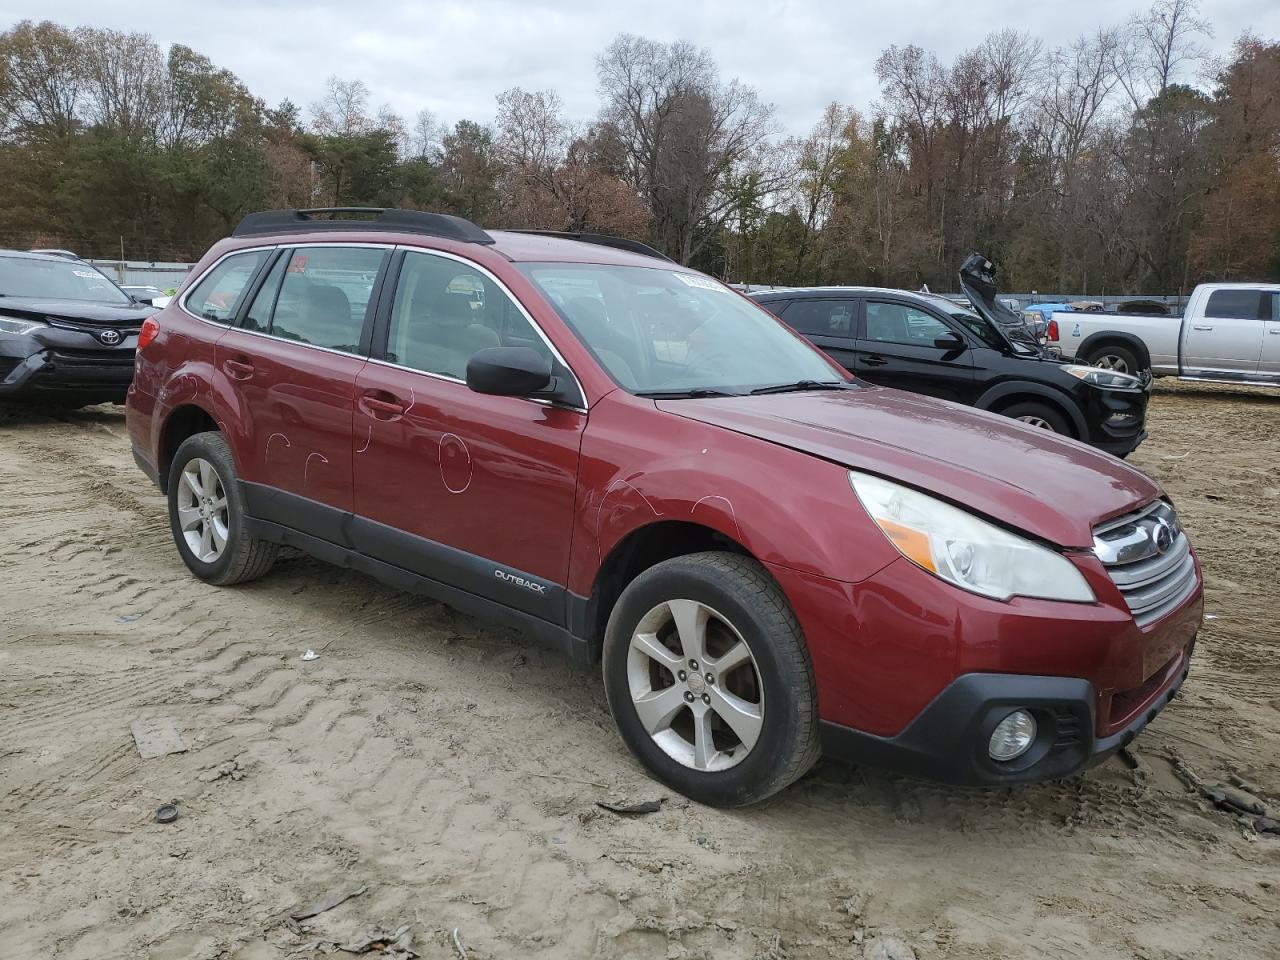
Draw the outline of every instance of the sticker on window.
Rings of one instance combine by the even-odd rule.
[[[688,286],[703,289],[722,292],[726,289],[723,285],[709,278],[698,275],[681,273],[674,274],[684,283]]]
[[[293,274],[300,274],[304,273],[310,256],[299,254],[295,254],[291,259],[286,272]]]
[[[74,270],[73,273],[78,277],[86,279],[100,279],[100,275],[94,272],[88,271]]]

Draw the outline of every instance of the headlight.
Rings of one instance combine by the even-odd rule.
[[[16,317],[0,316],[0,334],[6,334],[20,336],[28,334],[38,329],[49,326],[41,322],[21,319]]]
[[[1136,377],[1101,368],[1079,365],[1064,365],[1064,371],[1077,378],[1097,387],[1119,389],[1130,389],[1137,390],[1143,388],[1143,382]]]
[[[942,579],[971,592],[1001,600],[1017,596],[1080,602],[1094,602],[1095,596],[1077,568],[1062,555],[922,493],[867,474],[850,471],[850,481],[858,499],[896,549],[909,560]]]

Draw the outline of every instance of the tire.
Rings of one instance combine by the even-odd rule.
[[[1047,404],[1033,401],[1023,401],[1011,405],[1000,412],[1004,415],[1065,436],[1073,437],[1074,433],[1065,417],[1061,412]]]
[[[819,729],[813,668],[800,627],[781,589],[758,562],[734,553],[708,552],[673,558],[648,569],[627,586],[611,612],[605,635],[602,668],[609,707],[627,747],[658,780],[695,801],[717,807],[733,807],[760,801],[789,785],[807,771],[819,756]],[[674,611],[705,611],[703,642],[685,643],[675,623]],[[674,719],[647,727],[637,707],[636,685],[644,696],[662,705],[645,710],[650,719],[669,710]],[[650,630],[655,641],[665,641],[658,656],[635,648],[632,637]],[[704,660],[691,670],[689,654],[702,645]],[[737,731],[754,731],[750,746]],[[749,659],[743,663],[738,642],[745,644]],[[734,715],[734,727],[723,718]]]
[[[1116,345],[1102,345],[1092,350],[1085,362],[1091,366],[1096,366],[1137,377],[1140,371],[1140,365],[1133,349],[1128,346]]]
[[[224,586],[248,582],[264,576],[274,563],[278,550],[276,544],[254,537],[249,532],[245,507],[232,454],[224,437],[216,431],[194,434],[180,445],[170,467],[167,487],[171,528],[178,551],[186,565],[196,577],[211,584]],[[191,529],[198,534],[207,526],[213,534],[219,527],[226,532],[223,545],[214,555],[198,556],[184,531],[182,510],[195,498],[197,512],[202,500],[187,483],[183,476],[189,466],[199,475],[201,463],[207,464],[216,480],[214,495],[221,493],[226,508],[217,511],[217,498],[209,506],[210,520],[201,519],[198,527]],[[217,544],[217,537],[211,535],[207,542],[214,548]],[[212,524],[212,518],[219,518],[219,524]]]

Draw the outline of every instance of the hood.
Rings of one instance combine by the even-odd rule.
[[[117,305],[72,300],[34,299],[0,296],[0,315],[10,315],[32,320],[43,321],[47,318],[59,319],[106,326],[139,326],[147,316],[157,312],[157,308],[146,304],[132,303]]]
[[[1044,352],[1035,335],[1027,329],[1025,319],[1018,313],[999,301],[994,264],[979,253],[971,253],[962,264],[959,273],[961,289],[975,310],[996,327],[1005,338],[1032,349],[1039,355]]]
[[[658,401],[661,410],[748,435],[917,488],[1061,547],[1091,548],[1094,525],[1130,511],[1163,495],[1160,487],[1146,475],[1091,447],[992,413],[887,388],[861,387],[856,389],[763,396]]]

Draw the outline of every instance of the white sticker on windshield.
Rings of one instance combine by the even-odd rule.
[[[78,277],[89,279],[98,279],[99,275],[93,272],[77,270],[73,270],[74,274]]]
[[[677,273],[676,276],[687,285],[692,287],[720,292],[724,292],[727,288],[715,281],[709,278],[692,274]]]

